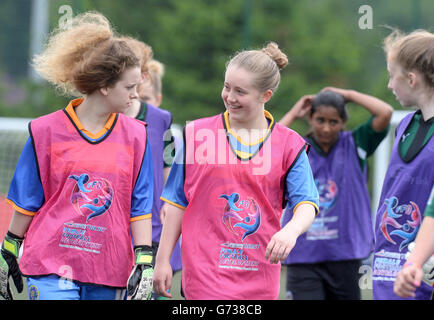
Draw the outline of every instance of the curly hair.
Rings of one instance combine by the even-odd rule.
[[[71,27],[67,29],[57,28],[51,33],[45,49],[40,55],[36,55],[33,60],[33,66],[38,73],[50,83],[54,85],[61,94],[76,96],[82,94],[90,94],[99,88],[112,86],[118,81],[124,70],[134,67],[140,67],[140,62],[126,42],[116,37],[115,33],[107,19],[101,14],[97,12],[87,12],[73,17]]]

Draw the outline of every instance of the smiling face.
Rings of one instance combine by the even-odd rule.
[[[339,134],[344,128],[345,123],[340,116],[336,108],[332,106],[320,105],[313,114],[309,115],[308,120],[313,132],[313,136],[315,140],[320,146],[323,149],[327,152],[333,145],[337,141]]]
[[[252,128],[264,118],[264,104],[271,98],[272,94],[271,90],[267,90],[267,92],[263,93],[253,86],[254,74],[251,73],[242,68],[235,66],[229,66],[226,71],[224,84],[221,95],[225,106],[229,114],[231,125],[235,124],[241,127],[248,128]]]
[[[141,83],[142,79],[141,72],[139,67],[133,67],[135,68],[126,69],[123,73],[119,80],[113,86],[102,89],[103,94],[106,96],[106,100],[108,105],[112,112],[119,112],[123,113],[132,106],[134,100],[138,99],[137,86]]]

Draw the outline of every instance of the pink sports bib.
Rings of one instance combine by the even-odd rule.
[[[270,239],[280,228],[280,220],[284,195],[284,186],[287,173],[301,151],[306,148],[306,143],[297,133],[278,124],[274,125],[263,140],[260,150],[249,159],[242,160],[231,148],[228,143],[222,115],[190,122],[185,128],[186,147],[185,170],[185,193],[189,203],[184,213],[182,229],[182,257],[183,265],[182,282],[186,299],[278,299],[280,283],[280,264],[271,264],[265,260],[265,250]]]
[[[52,274],[86,283],[98,284],[116,287],[125,287],[133,262],[132,242],[129,228],[130,222],[131,194],[138,176],[146,145],[146,132],[144,124],[118,113],[111,131],[107,134],[105,139],[97,143],[90,142],[81,135],[64,111],[60,110],[32,121],[29,128],[33,141],[45,198],[45,203],[34,217],[26,236],[24,244],[24,253],[20,262],[20,268],[23,274],[32,276]]]

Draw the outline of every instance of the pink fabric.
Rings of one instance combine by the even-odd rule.
[[[221,115],[188,123],[186,130],[185,194],[189,203],[184,213],[182,229],[182,255],[183,267],[182,280],[184,293],[187,299],[278,299],[280,283],[280,264],[271,264],[265,260],[265,250],[270,239],[280,228],[280,223],[286,174],[299,153],[306,145],[304,140],[292,130],[276,124],[260,150],[251,160],[241,160],[237,158],[227,142]]]
[[[130,221],[131,194],[138,176],[146,145],[146,132],[144,124],[119,114],[113,129],[103,141],[93,144],[81,137],[74,125],[64,112],[61,110],[30,122],[30,130],[32,135],[46,202],[34,217],[26,236],[24,244],[24,253],[20,262],[20,268],[24,275],[41,275],[52,274],[86,283],[98,284],[116,287],[125,287],[130,272],[133,265],[133,252],[129,227]]]

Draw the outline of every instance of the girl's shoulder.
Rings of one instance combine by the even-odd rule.
[[[222,127],[225,120],[224,119],[224,114],[222,113],[223,114],[218,114],[213,116],[205,117],[196,119],[188,122],[185,127],[192,127],[196,128],[209,127],[210,129],[215,126],[218,125]]]
[[[67,116],[64,110],[65,109],[61,109],[45,115],[43,115],[34,119],[30,121],[29,126],[30,128],[43,127],[51,126],[52,123],[58,121],[60,117],[65,117]]]
[[[122,126],[128,130],[128,131],[132,132],[136,132],[140,135],[142,135],[146,130],[147,123],[143,121],[130,117],[121,113],[117,113],[117,121],[125,125]]]
[[[171,122],[172,116],[172,115],[170,111],[157,107],[154,106],[150,104],[147,104],[147,116],[149,116],[164,119],[169,119]]]
[[[307,137],[304,137],[294,130],[287,127],[281,124],[277,123],[276,122],[273,129],[272,134],[277,137],[278,141],[284,141],[286,145],[298,145],[302,146],[306,144],[309,144]]]
[[[302,138],[300,134],[294,130],[287,127],[277,122],[274,125],[273,131],[277,132],[284,135],[293,136],[297,136],[301,138]]]

